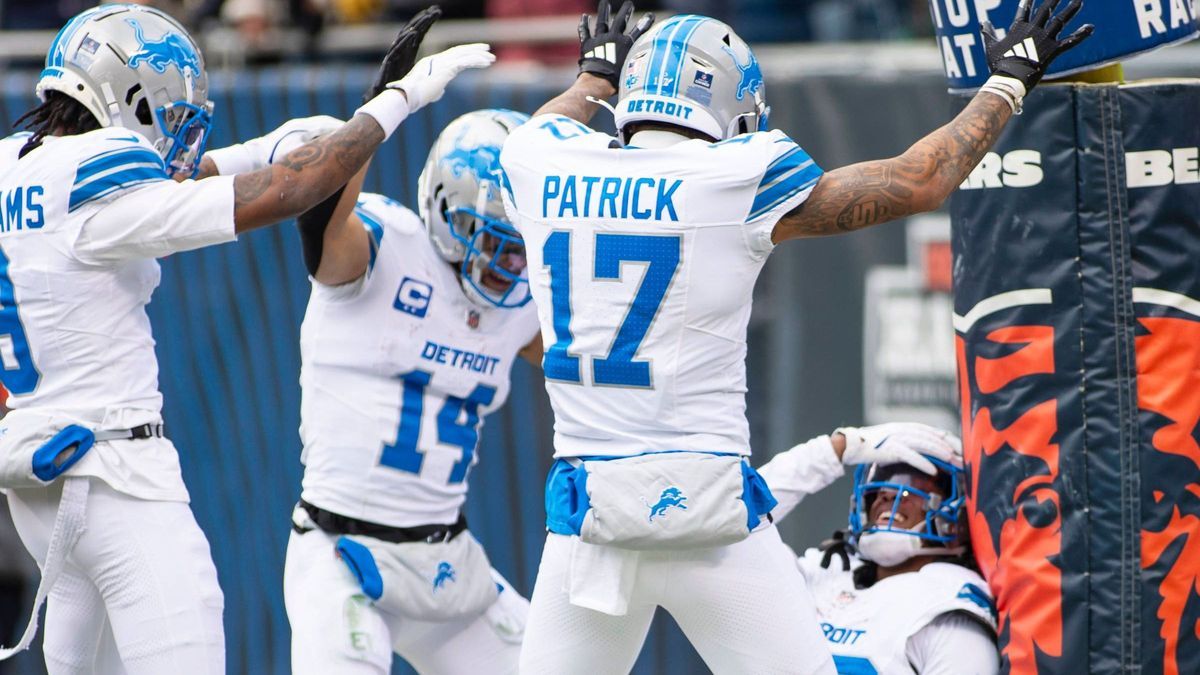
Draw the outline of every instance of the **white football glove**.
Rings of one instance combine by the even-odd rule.
[[[912,466],[925,473],[932,475],[937,473],[937,467],[922,455],[928,455],[956,466],[962,466],[962,447],[960,439],[950,432],[919,423],[889,423],[866,427],[843,427],[834,431],[846,437],[846,447],[842,457],[843,464],[885,464],[904,463]]]
[[[422,58],[404,78],[387,84],[385,90],[357,110],[355,114],[365,114],[374,118],[384,130],[386,140],[409,114],[441,98],[450,81],[464,70],[472,68],[484,68],[495,62],[495,57],[489,50],[489,45],[480,43],[457,46],[436,54]]]
[[[414,112],[425,106],[440,99],[451,80],[464,70],[472,68],[486,68],[494,62],[496,57],[489,50],[489,45],[482,43],[475,43],[457,46],[436,54],[422,58],[416,63],[411,71],[401,79],[387,84],[388,88],[399,89],[406,94],[410,112]]]
[[[344,122],[329,116],[321,115],[290,120],[266,135],[238,144],[208,152],[206,155],[212,159],[221,175],[232,175],[254,171],[266,167],[276,159],[285,156],[294,149],[341,126]]]

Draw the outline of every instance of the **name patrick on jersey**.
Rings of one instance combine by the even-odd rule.
[[[547,218],[612,218],[642,220],[666,220],[678,222],[680,218],[675,200],[684,180],[679,179],[640,177],[606,177],[568,174],[564,175],[548,175],[544,180],[542,217]]]
[[[421,358],[428,361],[483,374],[491,375],[495,373],[495,369],[500,360],[499,357],[457,348],[449,345],[438,344],[432,341],[426,341],[421,352]]]

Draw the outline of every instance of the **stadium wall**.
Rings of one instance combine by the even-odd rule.
[[[285,225],[245,235],[236,243],[163,259],[162,283],[149,308],[156,336],[168,429],[179,450],[196,517],[208,536],[225,595],[228,673],[281,674],[288,671],[288,628],[282,602],[282,572],[290,512],[299,491],[299,329],[309,290],[295,230]],[[862,419],[862,353],[863,279],[869,266],[904,262],[904,228],[894,225],[854,235],[790,244],[776,251],[758,286],[750,333],[748,407],[757,462],[808,438]],[[785,130],[827,168],[896,153],[949,117],[944,81],[938,72],[822,75],[799,74],[764,59],[775,126]],[[551,414],[538,373],[522,364],[515,366],[513,392],[505,408],[487,420],[466,513],[497,567],[527,596],[531,591],[544,538],[542,488],[551,453]],[[373,69],[362,67],[285,68],[213,74],[216,112],[211,148],[263,134],[289,118],[321,113],[345,116],[354,109]],[[569,82],[570,72],[497,66],[482,77],[469,73],[452,86],[445,99],[409,119],[377,156],[365,185],[414,206],[416,179],[434,137],[453,116],[482,107],[506,107],[530,112]],[[845,523],[848,483],[841,483],[814,497],[780,526],[786,540],[798,549],[813,545]],[[707,672],[673,623],[658,623],[634,672],[669,675]],[[34,72],[0,74],[0,132],[33,103]],[[12,673],[42,672],[36,653],[12,663]],[[610,124],[602,112],[595,125]]]

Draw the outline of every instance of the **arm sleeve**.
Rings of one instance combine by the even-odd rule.
[[[999,671],[1000,660],[994,636],[979,622],[959,612],[950,612],[937,617],[910,637],[907,642],[906,657],[919,675],[996,675]]]
[[[767,146],[767,157],[765,167],[755,187],[755,193],[746,217],[750,249],[763,256],[772,250],[771,233],[780,218],[803,203],[808,197],[824,172],[804,150],[782,132],[775,131],[765,135],[763,141]]]
[[[815,493],[834,482],[844,474],[844,468],[835,453],[829,436],[820,436],[778,454],[758,470],[759,475],[766,481],[778,503],[771,515],[778,521],[783,518],[795,508],[805,496]]]
[[[119,185],[107,196],[87,205],[94,212],[85,219],[74,242],[74,252],[84,263],[101,264],[143,258],[154,258],[235,239],[233,176],[220,176],[197,181],[188,180],[179,183],[164,179],[133,185]]]

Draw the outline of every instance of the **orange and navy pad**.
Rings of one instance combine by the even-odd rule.
[[[1200,253],[1200,129],[1188,113],[1200,107],[1200,85],[1159,82],[1153,85],[1049,88],[1002,137],[952,203],[957,349],[965,458],[969,469],[969,519],[975,554],[998,604],[1001,654],[1010,673],[1064,673],[1133,670],[1174,674],[1200,672],[1200,593],[1200,448],[1197,444],[1200,397],[1200,279],[1195,262]],[[1008,169],[1032,161],[1041,169],[1038,180],[1020,180]]]

